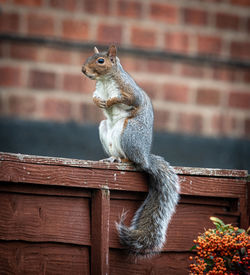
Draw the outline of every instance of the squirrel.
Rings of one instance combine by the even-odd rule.
[[[110,157],[104,160],[111,162],[117,162],[130,161],[147,173],[149,177],[149,191],[145,200],[136,212],[129,227],[124,224],[125,214],[122,214],[120,222],[116,224],[121,243],[129,250],[130,254],[140,257],[149,257],[160,251],[164,244],[168,225],[177,205],[179,197],[179,185],[178,178],[173,168],[162,157],[154,155],[150,153],[152,144],[153,124],[154,117],[152,104],[147,94],[136,83],[133,79],[123,68],[117,55],[117,49],[115,45],[111,45],[107,52],[99,52],[95,46],[94,50],[94,54],[87,59],[82,67],[82,72],[89,78],[96,81],[96,89],[93,95],[93,100],[96,105],[103,110],[106,119],[101,121],[99,128],[99,132],[100,140],[106,153]]]

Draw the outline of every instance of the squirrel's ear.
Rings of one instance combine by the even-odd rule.
[[[99,53],[99,49],[98,51],[97,47],[94,47],[94,53],[97,54]]]
[[[115,63],[116,58],[117,54],[117,50],[115,45],[111,45],[109,48],[108,52],[108,56],[110,57],[111,62]]]

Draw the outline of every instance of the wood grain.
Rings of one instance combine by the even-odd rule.
[[[47,165],[22,163],[7,161],[2,161],[0,164],[0,181],[20,183],[28,183],[48,185],[88,188],[98,188],[96,189],[108,188],[111,190],[118,190],[144,192],[148,190],[147,185],[147,174],[130,171],[119,171],[73,167],[59,166],[51,166]],[[181,190],[181,194],[192,195],[207,196],[236,197],[245,196],[246,192],[246,185],[245,180],[240,179],[229,178],[193,176],[180,176]]]
[[[209,228],[214,225],[209,220],[209,216],[214,216],[222,218],[227,223],[232,223],[235,225],[239,225],[238,220],[239,216],[229,212],[224,206],[217,205],[188,204],[182,203],[178,205],[177,210],[175,214],[172,219],[167,232],[167,242],[164,247],[163,251],[174,251],[179,252],[188,251],[193,245],[193,240],[199,233],[204,231],[204,228]],[[115,227],[115,222],[119,220],[120,216],[123,211],[127,211],[127,219],[125,220],[125,224],[129,225],[132,218],[135,212],[138,208],[141,202],[140,201],[122,200],[111,200],[111,208],[112,210],[110,216],[110,247],[115,248],[122,248],[119,242],[117,231]]]
[[[86,245],[90,245],[90,217],[89,200],[82,198],[57,197],[47,196],[30,195],[7,193],[0,193],[0,239],[5,240],[24,240],[32,242],[47,242],[51,241],[55,242],[72,243]]]
[[[85,160],[62,158],[54,157],[36,156],[21,154],[17,154],[0,152],[0,161],[12,161],[26,163],[54,165],[58,165],[76,167],[90,168],[101,169],[110,170],[108,169],[115,170],[136,171],[135,167],[130,163],[112,163],[96,161]],[[193,175],[215,177],[234,177],[232,178],[238,177],[245,178],[248,176],[248,172],[246,170],[218,169],[207,168],[187,167],[175,167],[175,169],[178,174],[189,175]]]
[[[74,197],[92,198],[91,197],[91,191],[90,189],[74,187],[69,188],[67,187],[61,186],[43,185],[19,183],[14,183],[0,182],[0,192],[9,192],[14,193],[31,194],[44,195],[53,196]]]
[[[104,275],[109,274],[109,230],[110,208],[110,194],[109,190],[102,189],[100,190],[96,190],[93,192],[92,199],[92,235],[91,258],[91,275]]]
[[[52,274],[55,275],[85,275],[90,274],[89,259],[89,247],[77,246],[62,244],[40,243],[10,242],[4,242],[0,241],[0,274],[11,275],[15,274],[36,275]]]
[[[124,251],[117,249],[110,249],[110,275],[126,274],[133,275],[147,275],[151,274],[164,275],[168,274],[171,275],[189,275],[189,256],[193,254],[187,252],[183,253],[172,253],[174,252],[166,253],[162,253],[149,260],[139,260],[135,261],[134,259],[128,257],[128,255],[124,253]]]
[[[210,215],[222,218],[224,222],[247,227],[249,218],[247,210],[247,171],[236,170],[176,167],[181,185],[181,199],[167,233],[167,241],[162,252],[151,260],[135,262],[129,258],[119,242],[115,224],[118,220],[123,210],[128,211],[125,223],[129,225],[133,215],[147,195],[147,174],[137,171],[132,164],[113,164],[101,162],[32,156],[17,154],[0,153],[0,274],[91,274],[142,274],[173,274],[181,275],[188,274],[188,263],[189,250],[193,245],[193,239],[206,228],[212,228],[212,224],[209,220]]]

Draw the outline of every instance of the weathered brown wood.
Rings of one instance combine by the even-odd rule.
[[[0,161],[15,161],[25,163],[37,164],[58,165],[76,167],[100,169],[110,170],[119,170],[136,171],[135,167],[129,163],[111,163],[96,161],[83,160],[62,158],[54,157],[32,156],[33,155],[16,154],[0,152]],[[207,168],[185,167],[175,167],[177,174],[202,176],[217,177],[247,177],[248,174],[246,170],[217,169]]]
[[[118,190],[143,192],[147,191],[146,174],[130,171],[119,171],[96,169],[85,169],[77,167],[59,166],[53,166],[38,164],[21,163],[10,161],[2,161],[0,164],[0,181],[10,182],[31,183],[60,186],[64,186],[88,188],[108,188],[112,190]],[[181,193],[187,195],[210,196],[217,196],[219,194],[223,197],[245,196],[246,189],[245,184],[245,180],[240,180],[232,178],[213,177],[184,176],[180,176],[181,188]]]
[[[106,188],[118,190],[143,191],[147,191],[147,185],[145,179],[145,175],[141,173],[129,171],[119,171],[96,169],[91,169],[89,168],[85,169],[77,167],[59,166],[49,166],[49,165],[22,163],[7,161],[2,161],[0,164],[0,181],[20,183],[33,183],[46,185],[91,188],[98,188],[96,189]]]
[[[246,216],[247,222],[247,228],[250,227],[250,174],[247,178],[247,218]]]
[[[92,201],[92,233],[91,231],[92,236],[91,257],[91,275],[105,275],[109,273],[109,230],[110,208],[110,193],[108,189],[100,189],[102,190],[97,190],[93,192]]]
[[[89,259],[89,248],[82,246],[75,246],[63,244],[40,243],[10,242],[4,242],[0,241],[0,274],[11,275],[15,274],[36,275],[42,275],[46,274],[61,275],[69,274],[80,275],[85,275],[90,274]]]
[[[0,192],[11,192],[16,193],[31,194],[44,195],[53,196],[74,197],[78,197],[91,198],[91,191],[88,189],[79,188],[75,187],[70,188],[59,186],[51,186],[43,185],[19,183],[14,183],[0,182]]]
[[[211,177],[183,176],[179,176],[181,185],[181,194],[197,196],[204,196],[221,197],[234,198],[245,197],[246,191],[245,185],[245,180],[241,179],[225,178],[214,177],[216,178]]]
[[[210,216],[222,217],[224,221],[228,223],[233,223],[234,225],[238,225],[238,219],[240,214],[238,212],[238,216],[230,213],[222,206],[209,205],[189,204],[179,204],[176,212],[171,221],[167,234],[167,242],[164,247],[163,251],[188,251],[193,245],[193,240],[199,233],[204,231],[204,227],[208,228],[214,225],[209,220]],[[129,225],[133,216],[135,212],[138,208],[141,202],[140,201],[122,200],[111,200],[111,208],[112,210],[110,216],[110,247],[115,248],[122,248],[122,246],[120,245],[118,237],[116,233],[115,222],[119,221],[120,215],[123,211],[127,211],[127,217],[124,223]]]
[[[47,196],[29,195],[8,193],[0,193],[0,240],[24,240],[32,242],[50,242],[48,241],[88,245],[90,245],[90,225],[89,200],[82,198],[57,197]]]
[[[167,253],[163,253],[154,257],[151,260],[143,259],[135,261],[133,258],[128,258],[127,254],[123,251],[118,249],[110,249],[110,275],[126,274],[133,275],[152,275],[150,274],[164,275],[168,274],[171,275],[189,275],[188,269],[190,263],[189,258],[192,254],[187,252],[183,253],[172,253],[174,252]]]
[[[247,227],[249,216],[247,210],[246,189],[247,171],[234,170],[176,167],[181,182],[181,199],[167,233],[167,242],[161,253],[152,259],[135,263],[129,259],[119,242],[115,223],[119,218],[123,210],[128,211],[125,223],[130,224],[131,219],[147,194],[147,176],[137,171],[132,164],[112,164],[100,162],[31,156],[25,155],[0,153],[0,269],[3,274],[90,274],[125,274],[188,274],[188,260],[189,250],[198,234],[213,226],[209,219],[210,216],[217,216],[227,223]],[[34,267],[28,266],[29,261]]]

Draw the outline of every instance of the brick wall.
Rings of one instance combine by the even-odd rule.
[[[152,98],[155,110],[155,129],[207,136],[250,137],[250,0],[198,0],[180,1],[110,0],[0,0],[1,5],[0,24],[0,115],[34,120],[75,121],[81,123],[96,123],[101,119],[102,115],[92,102],[92,92],[94,88],[94,82],[85,78],[81,73],[81,65],[92,50],[93,45],[101,46],[114,42],[120,47],[120,58],[123,65]]]

